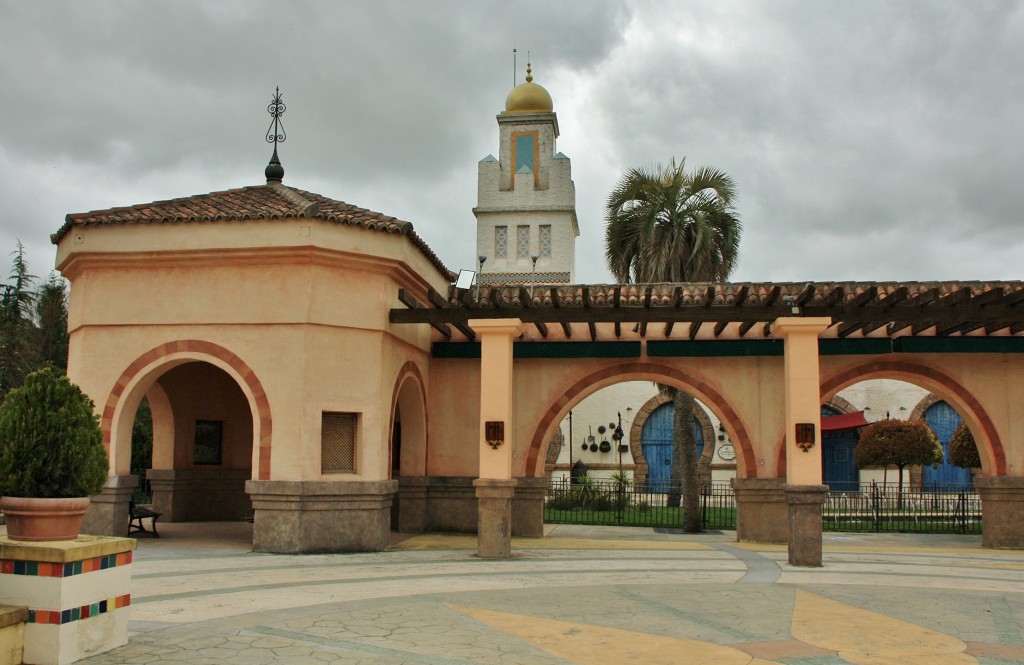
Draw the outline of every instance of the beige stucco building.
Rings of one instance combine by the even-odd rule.
[[[667,384],[688,390],[713,416],[713,429],[732,445],[740,539],[790,542],[792,561],[814,564],[820,558],[821,446],[814,446],[821,405],[848,386],[875,378],[907,380],[953,404],[978,440],[984,467],[977,482],[984,504],[986,545],[1024,546],[1024,402],[1024,348],[1021,282],[749,284],[573,285],[572,244],[578,232],[569,162],[554,151],[558,128],[549,99],[528,87],[526,103],[513,91],[499,120],[499,159],[481,162],[477,220],[480,251],[489,248],[480,292],[455,289],[452,275],[408,222],[282,184],[279,172],[268,172],[268,184],[69,216],[53,238],[58,247],[57,266],[71,282],[69,374],[96,402],[112,466],[108,486],[90,509],[86,531],[123,534],[135,480],[130,472],[132,422],[142,397],[147,397],[154,418],[153,505],[168,521],[254,518],[254,548],[274,552],[378,550],[387,546],[390,529],[477,531],[483,556],[509,556],[509,535],[542,536],[548,446],[573,406],[605,387],[629,381]],[[493,239],[501,226],[528,226],[530,244],[550,225],[551,256],[538,256],[537,271],[509,244],[502,264]],[[533,163],[515,168],[519,148],[533,148]]]

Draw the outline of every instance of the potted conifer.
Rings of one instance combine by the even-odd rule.
[[[42,541],[75,539],[92,495],[99,494],[107,478],[108,464],[98,419],[91,400],[65,376],[49,367],[29,375],[21,387],[10,392],[0,408],[0,508],[6,516],[8,537],[14,540]]]

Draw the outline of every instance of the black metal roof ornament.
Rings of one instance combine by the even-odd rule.
[[[283,102],[279,87],[276,87],[274,96],[271,103],[268,107],[268,111],[274,120],[268,129],[266,136],[266,142],[274,144],[274,150],[270,161],[265,170],[265,175],[268,183],[281,183],[285,174],[277,153],[277,143],[286,141],[286,135],[281,117],[287,109]]]

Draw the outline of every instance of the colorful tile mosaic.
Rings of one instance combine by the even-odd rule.
[[[132,551],[126,552],[66,563],[54,563],[0,559],[0,574],[8,574],[47,577],[67,577],[132,564]]]
[[[130,606],[130,594],[123,595],[88,604],[60,611],[40,610],[29,610],[29,616],[28,623],[59,625],[93,617],[118,609]]]

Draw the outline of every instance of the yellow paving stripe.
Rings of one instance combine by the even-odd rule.
[[[636,632],[589,624],[563,621],[475,608],[447,605],[452,609],[570,662],[582,665],[626,665],[631,664],[658,665],[767,665],[772,662],[754,658],[744,652],[722,645],[680,638]]]
[[[901,663],[908,665],[946,665],[977,664],[977,660],[964,654],[967,645],[955,637],[884,615],[854,607],[801,590],[796,590],[791,632],[795,638],[812,645],[837,651],[842,658],[858,665],[885,665]]]

